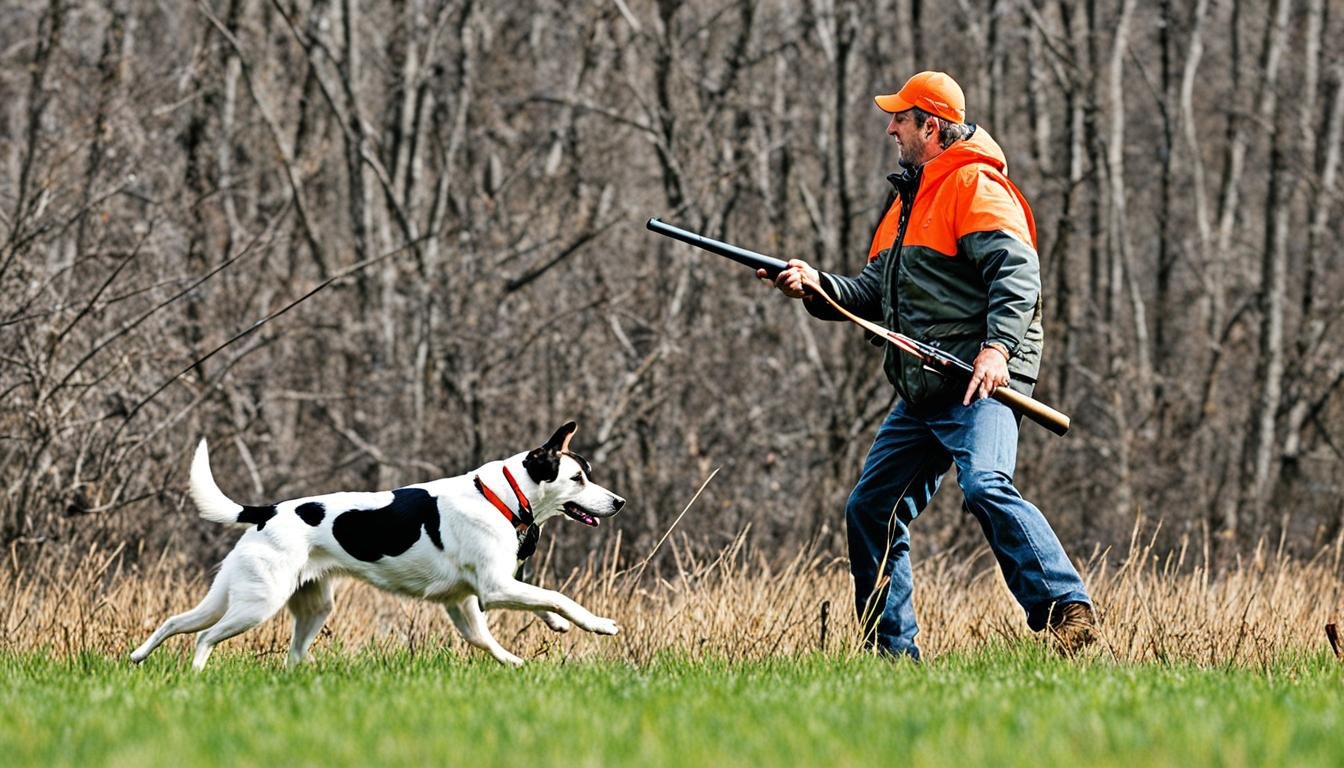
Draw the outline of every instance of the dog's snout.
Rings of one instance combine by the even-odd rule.
[[[617,512],[621,510],[625,504],[625,499],[619,497],[615,497],[613,501],[613,512]]]

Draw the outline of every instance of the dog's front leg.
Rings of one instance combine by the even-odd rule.
[[[608,618],[596,616],[573,600],[560,593],[511,579],[480,589],[480,604],[485,609],[508,608],[532,611],[542,610],[558,613],[586,631],[607,635],[615,635],[619,630],[615,622]]]
[[[499,662],[513,666],[519,666],[525,663],[522,659],[503,648],[490,632],[482,610],[475,596],[471,595],[457,603],[446,603],[445,609],[458,631],[469,644],[487,651]]]
[[[551,630],[560,633],[568,632],[571,628],[571,623],[563,617],[557,614],[547,610],[540,610],[534,612]]]

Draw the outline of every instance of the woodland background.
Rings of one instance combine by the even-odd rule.
[[[1344,431],[1340,156],[1344,123],[1344,3],[1337,0],[957,0],[689,0],[562,2],[287,0],[5,0],[0,6],[0,540],[18,569],[51,549],[124,546],[131,557],[173,546],[217,557],[234,535],[197,521],[184,497],[189,454],[200,436],[211,439],[216,476],[230,496],[251,504],[338,489],[382,489],[448,475],[538,444],[567,417],[581,422],[574,446],[594,460],[597,480],[631,500],[623,515],[595,532],[558,524],[544,535],[571,564],[622,537],[622,553],[642,558],[716,467],[721,469],[677,529],[685,547],[717,552],[749,526],[751,546],[786,559],[803,546],[843,554],[843,503],[876,427],[893,402],[876,350],[853,327],[819,323],[735,266],[644,231],[650,215],[836,272],[860,270],[894,155],[871,95],[894,91],[917,69],[945,69],[967,89],[968,117],[996,136],[1037,215],[1045,286],[1047,348],[1038,396],[1074,417],[1067,438],[1024,425],[1017,480],[1080,558],[1127,542],[1137,517],[1159,522],[1157,548],[1193,541],[1226,562],[1264,540],[1308,557],[1340,536],[1344,515]],[[950,481],[916,528],[915,556],[980,546],[981,536]]]

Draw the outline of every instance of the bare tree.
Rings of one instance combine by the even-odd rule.
[[[650,237],[640,225],[654,215],[841,273],[861,270],[895,158],[871,96],[896,90],[916,69],[944,68],[966,88],[970,114],[999,140],[1038,220],[1048,326],[1041,396],[1074,416],[1074,432],[1063,441],[1023,427],[1018,479],[1073,544],[1122,543],[1138,514],[1164,518],[1164,541],[1216,531],[1222,556],[1272,534],[1303,550],[1343,525],[1344,351],[1338,341],[1344,282],[1340,253],[1343,17],[1324,1],[1228,2],[815,0],[795,5],[742,0],[481,3],[476,0],[205,0],[187,5],[121,0],[55,0],[5,8],[0,54],[0,534],[20,564],[43,547],[76,547],[96,538],[148,553],[170,536],[215,553],[219,535],[193,525],[182,492],[187,454],[200,435],[213,440],[221,481],[240,497],[273,500],[327,489],[387,487],[460,472],[548,435],[559,419],[580,418],[579,445],[638,511],[621,520],[622,547],[651,545],[714,468],[684,546],[711,550],[749,527],[760,541],[784,551],[810,540],[838,547],[844,498],[894,393],[880,373],[880,353],[847,326],[818,323],[719,259]],[[973,543],[950,489],[920,525],[929,548]]]

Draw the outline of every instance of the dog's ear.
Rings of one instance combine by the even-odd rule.
[[[568,449],[569,443],[577,428],[575,421],[569,421],[562,426],[540,447],[528,453],[524,460],[524,468],[535,483],[552,482],[558,477],[560,455]]]
[[[576,422],[571,420],[562,425],[548,440],[543,447],[561,452],[569,450],[569,444],[577,428]]]

